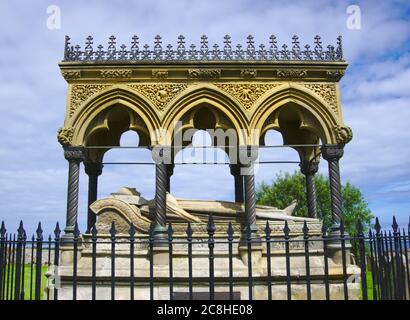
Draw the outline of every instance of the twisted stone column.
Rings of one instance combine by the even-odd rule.
[[[314,176],[318,170],[318,163],[309,161],[302,161],[300,164],[301,172],[305,175],[306,179],[306,190],[308,209],[308,216],[311,218],[317,218],[317,199],[315,181]]]
[[[90,208],[90,205],[97,200],[98,188],[98,176],[101,175],[103,166],[101,163],[91,162],[93,163],[85,163],[85,171],[89,178],[88,189],[88,205],[87,228],[87,233],[89,233],[92,227],[96,221],[96,216]]]
[[[245,215],[245,238],[250,237],[253,239],[261,239],[257,234],[256,217],[256,196],[255,191],[254,168],[254,162],[256,161],[258,154],[258,148],[254,146],[247,145],[239,148],[240,174],[243,175],[244,183],[244,193]],[[246,232],[250,230],[250,234]]]
[[[156,164],[155,196],[155,207],[154,228],[153,230],[154,234],[154,238],[157,240],[166,239],[167,235],[166,220],[166,195],[168,182],[167,173],[167,166],[171,164],[170,159],[170,148],[163,146],[155,146],[152,152],[152,157]]]
[[[230,164],[230,171],[232,176],[233,174],[234,178],[235,198],[235,202],[243,203],[244,201],[244,179],[240,171],[240,165],[236,164]]]
[[[343,156],[344,150],[343,151],[344,145],[323,145],[321,148],[322,155],[324,159],[328,161],[329,171],[329,176],[331,196],[332,220],[333,224],[332,229],[337,230],[339,229],[340,223],[342,216],[342,199],[340,179],[339,160]]]
[[[64,147],[64,155],[65,159],[69,162],[68,185],[67,200],[67,205],[66,226],[65,231],[66,235],[72,235],[74,230],[75,223],[77,222],[78,210],[79,179],[79,167],[81,162],[84,161],[86,154],[86,150],[82,147]]]
[[[246,170],[248,170],[247,174],[244,176],[245,192],[245,214],[246,222],[247,226],[256,226],[256,202],[255,189],[254,172],[253,164],[252,164],[248,166],[247,165]]]

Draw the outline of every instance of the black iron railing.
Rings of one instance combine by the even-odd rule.
[[[8,233],[3,222],[0,231],[0,300],[119,299],[233,299],[319,299],[410,300],[409,229],[400,229],[394,219],[391,231],[382,230],[377,219],[374,228],[365,233],[361,224],[358,220],[355,236],[346,234],[342,223],[337,233],[322,228],[321,232],[312,233],[306,222],[301,226],[300,233],[290,228],[286,221],[283,226],[283,234],[274,233],[269,221],[258,239],[247,230],[237,235],[231,223],[227,224],[225,235],[218,233],[211,215],[206,228],[206,235],[195,235],[192,225],[188,223],[185,232],[177,231],[169,224],[166,237],[159,240],[155,238],[152,227],[148,235],[140,234],[132,224],[127,234],[117,232],[114,222],[107,233],[99,233],[96,227],[92,228],[91,233],[82,235],[76,225],[71,240],[60,236],[60,229],[57,223],[53,237],[44,238],[40,223],[35,235],[28,238],[21,222],[16,234]]]
[[[217,43],[210,47],[207,35],[202,36],[200,44],[198,47],[193,43],[187,48],[185,36],[180,35],[175,50],[170,43],[164,49],[161,36],[157,35],[152,49],[148,44],[140,47],[139,36],[133,36],[129,50],[124,43],[118,48],[116,42],[116,37],[112,35],[109,39],[107,49],[103,45],[93,46],[93,36],[87,36],[84,48],[79,45],[72,45],[68,36],[66,36],[65,41],[64,61],[95,61],[99,62],[108,61],[140,61],[145,62],[194,61],[198,62],[241,61],[343,61],[342,38],[338,36],[336,46],[329,45],[324,49],[320,35],[314,37],[314,46],[306,45],[302,48],[298,36],[292,36],[292,46],[284,44],[278,47],[276,36],[272,35],[268,46],[261,44],[257,47],[253,35],[248,35],[246,45],[238,44],[234,46],[229,35],[224,36],[224,44],[220,47]]]

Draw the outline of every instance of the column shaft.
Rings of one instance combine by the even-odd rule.
[[[64,148],[64,155],[69,164],[68,180],[67,203],[66,225],[65,232],[67,234],[72,234],[77,221],[78,213],[78,207],[79,185],[79,171],[80,163],[84,160],[86,152],[85,148],[79,147],[74,147],[68,146]]]
[[[307,204],[308,210],[308,216],[311,218],[317,218],[317,198],[315,182],[314,176],[318,169],[318,163],[316,162],[304,161],[300,163],[301,171],[305,176]]]
[[[94,212],[90,209],[90,205],[97,200],[98,190],[98,178],[100,174],[101,176],[102,170],[102,163],[86,163],[85,166],[85,170],[89,178],[88,185],[88,205],[87,228],[87,232],[89,232],[96,222],[96,216]]]
[[[160,164],[156,164],[156,182],[155,205],[155,219],[154,217],[155,227],[158,229],[165,228],[166,222],[166,196],[167,178],[167,174],[166,165],[162,163],[158,163]]]
[[[339,160],[343,155],[343,149],[344,145],[323,145],[322,148],[322,155],[324,159],[328,161],[330,186],[331,196],[332,220],[333,224],[333,229],[338,229],[342,216],[342,198],[340,178]]]
[[[256,227],[256,206],[255,185],[253,167],[253,163],[246,169],[249,170],[246,175],[244,175],[245,197],[245,217],[246,227]]]
[[[74,228],[75,223],[77,222],[78,210],[78,206],[79,184],[79,170],[80,162],[72,160],[69,160],[68,186],[67,197],[67,207],[66,224],[66,228]]]

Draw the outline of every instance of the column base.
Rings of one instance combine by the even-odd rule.
[[[153,233],[154,247],[167,247],[169,246],[168,239],[168,229],[167,227],[157,224],[154,226]]]
[[[73,226],[69,226],[64,229],[64,233],[61,237],[60,242],[60,246],[69,247],[74,245],[74,228]],[[80,245],[81,245],[82,241],[80,236],[77,240],[77,244]]]
[[[254,224],[250,226],[250,235],[247,227],[243,227],[242,230],[241,237],[239,241],[239,247],[248,247],[248,243],[249,241],[251,245],[251,249],[253,247],[260,247],[262,243],[261,237],[259,236],[258,231],[256,224]]]
[[[335,264],[342,265],[343,261],[343,255],[342,244],[340,234],[340,224],[335,223],[330,227],[330,231],[328,237],[333,239],[328,240],[327,246],[329,259],[332,259]],[[346,265],[350,264],[350,253],[351,245],[349,241],[345,239],[345,249]],[[345,237],[347,238],[349,234],[345,233]]]

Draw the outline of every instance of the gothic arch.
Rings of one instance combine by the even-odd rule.
[[[163,118],[162,127],[169,136],[163,137],[165,141],[172,141],[172,136],[174,132],[174,123],[178,121],[183,121],[182,129],[193,126],[184,122],[184,117],[190,114],[196,108],[206,107],[216,118],[216,128],[226,129],[231,128],[235,130],[237,135],[239,145],[246,144],[246,137],[244,137],[243,131],[248,129],[248,123],[245,115],[238,104],[234,101],[223,91],[212,85],[198,85],[184,91],[182,95],[170,105]]]
[[[250,127],[256,129],[261,135],[256,137],[252,143],[259,144],[259,138],[263,136],[267,130],[272,129],[280,131],[279,117],[278,112],[280,109],[285,110],[287,106],[292,106],[299,109],[298,112],[301,118],[301,128],[309,130],[317,134],[324,144],[336,144],[338,143],[335,131],[336,126],[344,126],[340,119],[331,109],[323,99],[318,96],[312,94],[309,90],[298,84],[288,83],[272,90],[261,99],[255,107],[256,111],[253,116],[250,123]],[[316,122],[313,126],[312,121]]]
[[[87,145],[89,134],[96,130],[109,129],[106,119],[97,120],[99,116],[108,110],[120,107],[124,109],[129,114],[130,120],[130,125],[129,129],[139,133],[148,134],[151,144],[157,140],[155,135],[159,126],[159,120],[154,112],[154,108],[147,99],[135,92],[120,86],[115,86],[103,91],[89,99],[78,108],[68,120],[64,127],[69,128],[73,128],[72,145]],[[95,125],[95,121],[100,122]]]

